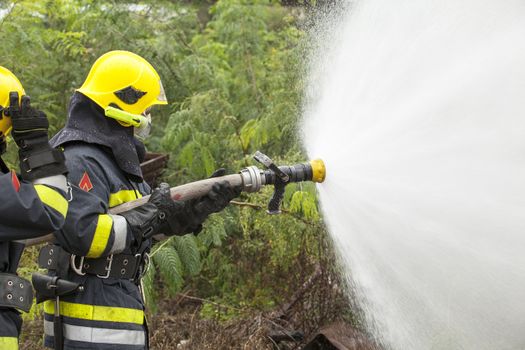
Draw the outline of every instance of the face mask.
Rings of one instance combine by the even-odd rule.
[[[143,116],[144,118],[141,122],[139,126],[134,127],[134,134],[138,139],[143,140],[147,139],[150,134],[151,130],[151,114],[147,113],[149,114],[147,114]]]

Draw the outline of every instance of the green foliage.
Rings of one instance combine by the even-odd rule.
[[[190,93],[173,109],[160,146],[171,154],[169,181],[175,184],[191,181],[209,176],[215,167],[224,167],[233,172],[251,163],[251,154],[260,149],[283,164],[304,161],[296,135],[304,73],[302,63],[304,34],[296,25],[295,20],[288,10],[268,1],[221,0],[210,8],[211,19],[202,31],[193,36],[189,44],[189,51],[179,66],[180,80]],[[297,275],[298,258],[308,250],[313,254],[317,243],[319,217],[314,186],[288,186],[284,206],[290,214],[277,217],[268,217],[264,211],[245,207],[240,210],[230,210],[211,217],[198,237],[202,259],[202,271],[189,282],[204,296],[235,306],[225,311],[213,304],[204,304],[202,316],[225,318],[233,316],[246,307],[268,308],[282,301],[282,297],[287,294],[287,274]],[[241,197],[257,207],[267,205],[272,189],[266,189],[260,194]],[[278,275],[283,279],[276,285]]]
[[[185,274],[192,276],[196,275],[200,272],[201,266],[200,254],[196,239],[194,235],[186,235],[181,237],[174,237],[173,244],[180,257],[184,267]]]
[[[147,270],[143,277],[142,282],[142,286],[145,299],[147,305],[151,312],[155,312],[157,306],[155,302],[158,294],[155,288],[154,283],[156,275],[156,270],[154,266],[152,266],[153,262],[149,260],[149,265],[147,266]]]
[[[228,236],[225,229],[225,223],[223,217],[219,215],[212,215],[207,221],[205,228],[202,233],[199,234],[199,239],[203,245],[207,248],[215,247],[219,247],[222,245],[222,241]]]
[[[291,148],[298,149],[292,136],[297,118],[301,83],[298,78],[301,72],[293,62],[300,59],[299,41],[302,35],[289,20],[285,9],[265,1],[254,1],[246,2],[230,0],[217,2],[210,11],[213,16],[203,32],[194,36],[190,45],[192,49],[181,66],[181,79],[192,93],[171,116],[162,143],[163,148],[173,153],[172,168],[183,169],[182,176],[173,180],[183,181],[198,178],[211,172],[205,167],[212,163],[222,166],[234,166],[245,165],[245,158],[259,148],[277,154],[287,153]],[[209,162],[210,155],[214,162]]]
[[[306,218],[312,220],[319,220],[319,212],[317,207],[315,191],[315,187],[310,184],[306,185],[292,185],[287,188],[287,200],[289,200],[289,208],[291,212],[301,214]],[[293,188],[299,186],[304,187],[304,189],[294,190]]]
[[[169,293],[173,295],[180,290],[183,284],[183,267],[182,262],[176,249],[172,246],[168,245],[165,245],[155,252],[156,253],[153,257],[154,266],[159,270],[161,276],[167,287]]]

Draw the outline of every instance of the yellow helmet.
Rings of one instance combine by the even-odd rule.
[[[0,139],[6,136],[10,133],[12,125],[11,122],[11,118],[5,115],[4,110],[9,108],[10,102],[9,96],[11,92],[18,92],[19,98],[26,94],[21,83],[13,73],[4,67],[0,66]]]
[[[97,59],[82,86],[77,90],[91,99],[105,110],[108,106],[117,107],[124,111],[134,114],[140,114],[153,105],[166,105],[167,101],[160,77],[152,65],[140,56],[131,52],[118,50],[108,52]]]

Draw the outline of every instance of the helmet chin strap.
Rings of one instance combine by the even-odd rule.
[[[151,117],[149,114],[146,116],[138,114],[134,114],[112,107],[105,107],[105,115],[108,117],[116,120],[124,126],[128,127],[133,126],[135,135],[136,136],[141,139],[146,139],[149,135],[151,128]]]

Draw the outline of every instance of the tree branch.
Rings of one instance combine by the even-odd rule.
[[[229,203],[241,207],[248,207],[255,210],[266,210],[266,208],[261,205],[253,203],[246,202],[234,201],[233,200]],[[281,209],[282,213],[290,216],[308,225],[312,226],[316,226],[317,224],[316,222],[310,221],[286,209]]]
[[[13,11],[16,6],[21,0],[16,0],[18,1],[14,1],[11,6],[7,13],[5,15],[0,22],[0,32],[1,32],[3,25],[6,19],[11,15]]]

